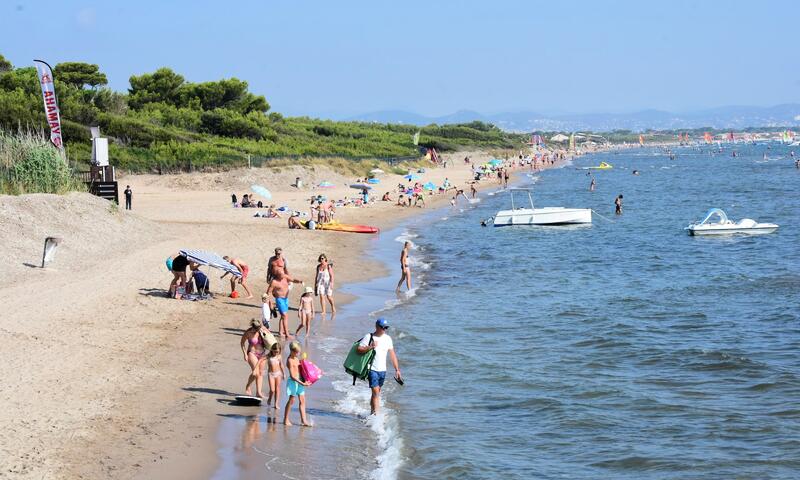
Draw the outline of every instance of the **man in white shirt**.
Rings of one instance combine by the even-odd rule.
[[[371,350],[375,350],[375,356],[372,363],[368,378],[371,391],[371,414],[374,415],[378,412],[380,400],[380,392],[385,380],[387,367],[387,354],[390,355],[395,372],[395,378],[400,383],[402,379],[397,357],[393,348],[393,342],[391,338],[386,332],[389,327],[388,321],[384,318],[378,318],[375,325],[375,332],[371,334],[366,334],[359,343],[358,352],[364,354]]]

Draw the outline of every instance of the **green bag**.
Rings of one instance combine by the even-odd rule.
[[[366,380],[368,376],[375,354],[374,349],[362,354],[357,351],[360,344],[360,338],[352,346],[347,356],[343,365],[347,373],[353,375],[353,385],[355,385],[357,379]],[[373,335],[370,333],[370,346],[373,342]]]

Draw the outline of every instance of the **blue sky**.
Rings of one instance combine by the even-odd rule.
[[[0,6],[0,52],[15,65],[31,65],[32,58],[42,58],[53,64],[63,61],[85,61],[99,64],[116,90],[127,90],[129,76],[169,66],[193,82],[234,76],[249,81],[252,91],[265,95],[275,111],[291,115],[343,117],[377,110],[398,109],[429,115],[441,115],[465,108],[485,113],[526,110],[548,113],[624,112],[653,108],[679,112],[726,105],[767,105],[800,102],[800,61],[796,47],[800,1],[545,1],[291,1],[161,1],[4,0]]]

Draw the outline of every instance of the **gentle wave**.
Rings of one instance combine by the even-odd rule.
[[[403,440],[400,432],[396,413],[385,405],[382,397],[381,402],[381,409],[377,415],[371,416],[369,411],[370,391],[361,381],[354,386],[349,381],[332,381],[334,389],[344,394],[342,398],[336,401],[335,409],[339,412],[349,415],[355,415],[362,419],[376,436],[377,440],[379,453],[376,460],[378,466],[370,474],[370,478],[377,480],[388,480],[395,479],[403,461]]]

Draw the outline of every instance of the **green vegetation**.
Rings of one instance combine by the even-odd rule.
[[[412,161],[420,156],[419,148],[411,142],[415,132],[421,130],[419,145],[449,152],[461,147],[519,148],[522,144],[522,136],[506,133],[491,125],[475,122],[467,124],[422,127],[354,122],[337,122],[306,118],[286,118],[278,113],[269,112],[270,106],[265,97],[249,92],[247,82],[234,78],[195,84],[168,68],[130,77],[130,87],[127,93],[116,92],[106,87],[107,78],[97,65],[78,62],[65,62],[54,66],[56,89],[62,113],[62,123],[67,155],[71,162],[88,165],[91,154],[89,126],[100,126],[102,134],[110,139],[109,151],[112,163],[122,169],[135,172],[161,172],[254,165],[273,164],[279,159],[296,163],[305,157],[333,157],[350,160],[401,158]],[[0,55],[0,127],[12,131],[21,127],[38,129],[45,127],[41,96],[35,67],[15,68]]]
[[[43,135],[30,132],[21,132],[17,134],[11,134],[0,130],[0,194],[49,193],[64,193],[77,190],[85,190],[82,183],[77,179],[57,149],[50,144],[49,139]]]

